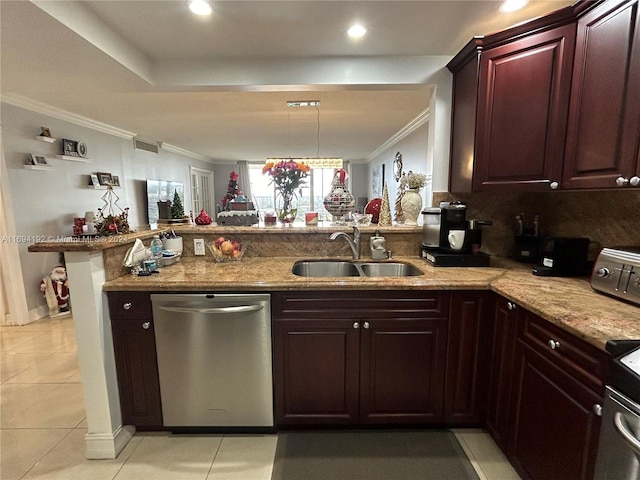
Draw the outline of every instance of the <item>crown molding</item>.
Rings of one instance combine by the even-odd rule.
[[[2,93],[1,100],[6,103],[61,120],[80,126],[118,137],[132,140],[136,134],[114,126],[91,119],[87,117],[64,110],[17,94],[9,93]]]
[[[369,162],[386,150],[390,148],[423,125],[430,119],[430,108],[428,107],[421,112],[412,120],[394,135],[379,147],[367,157],[367,163]]]
[[[17,94],[9,93],[2,93],[0,100],[6,103],[61,120],[80,126],[128,140],[133,140],[138,134],[105,123],[93,120],[87,117],[64,110]],[[167,143],[161,143],[161,149],[183,156],[207,162],[211,162],[210,158],[181,148]]]
[[[165,143],[161,143],[161,149],[170,152],[183,156],[206,162],[212,162],[211,158],[201,155],[171,144]]]

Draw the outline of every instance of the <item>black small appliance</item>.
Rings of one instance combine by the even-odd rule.
[[[563,277],[588,275],[590,271],[588,261],[588,255],[590,239],[582,237],[552,237],[544,240],[541,256],[540,264],[532,268],[532,274],[540,276],[558,276]]]
[[[425,220],[423,229],[424,233],[420,256],[434,266],[451,267],[460,267],[464,266],[477,267],[490,266],[490,256],[480,251],[481,235],[480,227],[484,225],[491,225],[492,222],[476,220],[466,221],[467,206],[462,202],[457,201],[449,203],[441,203],[439,208],[426,209],[422,212]],[[449,233],[458,230],[465,231],[465,239],[461,249],[452,249],[449,242]]]

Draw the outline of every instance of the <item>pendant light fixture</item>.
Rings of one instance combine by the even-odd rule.
[[[338,169],[343,167],[343,159],[334,157],[320,157],[320,112],[319,108],[320,104],[320,100],[298,100],[296,101],[287,101],[288,113],[288,132],[289,154],[289,158],[267,158],[266,163],[277,163],[281,161],[299,161],[304,163],[313,168],[331,168]],[[317,142],[316,157],[291,157],[291,108],[307,108],[309,107],[315,107],[317,112],[317,127],[316,136]]]

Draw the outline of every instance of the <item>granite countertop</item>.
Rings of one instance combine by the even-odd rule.
[[[640,308],[606,296],[592,290],[588,279],[578,278],[540,277],[532,275],[530,267],[504,259],[492,258],[492,267],[435,268],[419,257],[398,257],[393,260],[412,264],[424,272],[422,276],[365,278],[359,277],[319,278],[295,276],[291,271],[294,262],[303,258],[295,257],[264,257],[246,258],[239,262],[217,263],[210,257],[186,257],[174,265],[160,269],[160,273],[145,277],[126,275],[107,282],[102,286],[105,291],[233,291],[344,290],[491,290],[580,337],[603,350],[608,339],[640,339]]]

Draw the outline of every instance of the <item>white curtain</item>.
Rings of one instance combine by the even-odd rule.
[[[249,170],[247,161],[238,161],[236,167],[236,171],[239,175],[238,182],[239,187],[242,192],[248,200],[252,200],[251,188]]]
[[[0,256],[2,268],[0,268],[0,314],[0,324],[19,325],[30,323],[18,246],[17,242],[11,241],[12,237],[16,239],[13,213],[11,207],[7,174],[7,168],[2,141],[2,133],[0,128],[0,213],[0,236],[9,240],[5,242],[0,242]]]

